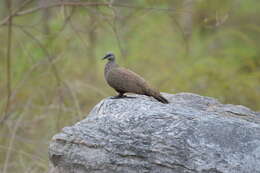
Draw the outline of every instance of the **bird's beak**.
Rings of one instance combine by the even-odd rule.
[[[109,55],[107,55],[103,57],[102,60],[106,60],[104,59],[108,58]]]

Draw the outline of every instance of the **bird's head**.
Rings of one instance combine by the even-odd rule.
[[[108,61],[114,61],[115,59],[115,55],[112,53],[108,53],[102,58],[103,60],[108,59]]]

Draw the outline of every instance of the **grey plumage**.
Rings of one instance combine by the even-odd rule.
[[[107,83],[119,93],[120,94],[116,97],[124,97],[124,93],[133,93],[150,96],[154,97],[154,98],[163,103],[169,103],[168,100],[163,97],[160,93],[160,92],[150,86],[142,77],[135,73],[127,69],[118,66],[115,61],[115,57],[113,53],[109,53],[102,59],[108,59],[108,61],[105,67],[104,73]]]

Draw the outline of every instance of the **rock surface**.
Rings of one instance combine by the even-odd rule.
[[[205,97],[189,93],[180,93],[175,95],[169,94],[162,94],[172,103],[168,104],[163,104],[149,97],[137,95],[133,95],[134,98],[113,99],[109,98],[105,99],[98,104],[94,108],[85,119],[70,127],[63,128],[62,132],[54,136],[49,147],[49,158],[51,162],[51,172],[64,173],[146,173],[240,173],[260,173],[260,113],[254,112],[243,106],[226,104],[222,104],[213,98]]]

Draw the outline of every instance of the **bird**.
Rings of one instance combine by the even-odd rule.
[[[119,94],[113,98],[123,98],[128,96],[124,95],[126,93],[133,93],[143,95],[150,96],[161,102],[168,105],[169,101],[165,98],[163,97],[157,89],[153,88],[146,82],[144,78],[132,71],[128,69],[121,67],[116,63],[116,59],[114,54],[112,53],[108,53],[102,58],[103,60],[107,59],[108,61],[105,66],[104,71],[105,81],[106,79],[107,84],[115,90],[115,91]]]

